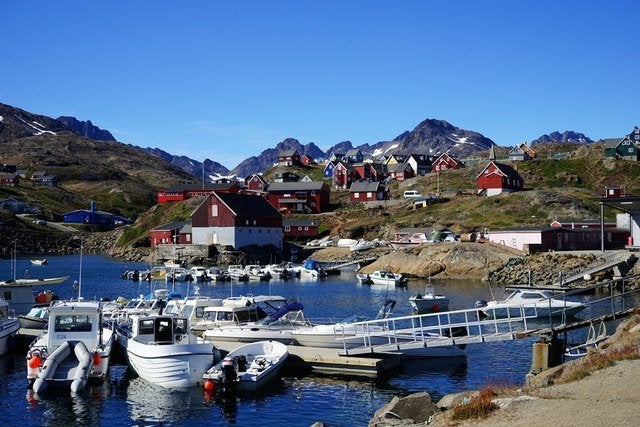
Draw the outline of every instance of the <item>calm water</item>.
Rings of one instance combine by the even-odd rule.
[[[0,422],[9,425],[184,425],[211,424],[308,426],[319,420],[331,426],[365,426],[376,410],[390,401],[393,396],[426,391],[436,399],[448,393],[481,387],[486,384],[521,384],[531,365],[531,340],[518,340],[510,342],[468,345],[468,358],[406,361],[404,369],[389,378],[375,381],[303,376],[285,372],[283,377],[255,395],[241,396],[232,401],[217,401],[205,395],[202,389],[194,388],[187,391],[172,391],[153,386],[139,379],[123,365],[112,365],[109,381],[100,386],[90,387],[77,396],[71,397],[66,393],[44,398],[36,397],[26,389],[24,350],[0,358],[0,396],[3,408],[0,412]],[[375,316],[387,297],[398,301],[394,312],[397,316],[411,314],[408,297],[424,289],[425,282],[410,282],[408,289],[391,289],[357,284],[354,273],[344,273],[324,281],[252,282],[246,284],[200,285],[200,294],[222,298],[231,295],[272,293],[303,302],[308,317],[338,319],[353,314]],[[119,296],[132,297],[149,292],[149,285],[120,279],[120,274],[127,269],[144,269],[145,265],[123,262],[100,256],[85,255],[80,266],[80,256],[51,257],[49,266],[38,267],[30,265],[29,259],[17,259],[17,275],[21,277],[28,268],[30,277],[72,276],[66,283],[49,287],[62,298],[76,297],[78,292],[72,286],[73,280],[80,280],[82,294],[86,299],[105,297],[114,299]],[[491,299],[488,287],[478,283],[451,283],[442,284],[435,283],[437,292],[446,293],[451,299],[450,309],[470,308],[477,299]],[[10,277],[12,263],[8,260],[0,260],[0,277]],[[179,284],[175,287],[184,295],[193,293],[194,285]],[[497,291],[496,297],[504,295]]]

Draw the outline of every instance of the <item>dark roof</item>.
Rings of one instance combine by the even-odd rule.
[[[358,149],[354,149],[356,148],[348,150],[345,154],[345,156],[354,156],[362,152]]]
[[[293,156],[296,152],[297,154],[297,150],[293,149],[294,150],[283,150],[277,155],[280,157],[286,157]]]
[[[515,169],[509,165],[502,163],[494,162],[495,165],[506,175],[511,178],[514,178],[522,180],[523,179]]]
[[[212,196],[216,196],[237,215],[242,216],[269,217],[278,216],[276,217],[281,217],[281,215],[276,208],[271,205],[264,197],[260,196],[243,194],[214,192]]]
[[[380,187],[383,187],[381,182],[356,181],[352,183],[350,188],[350,192],[376,192],[380,190]]]
[[[387,165],[387,170],[390,172],[397,172],[406,170],[411,167],[409,163],[404,162],[400,163]]]
[[[617,147],[620,142],[623,138],[621,137],[619,138],[608,138],[602,139],[598,142],[604,143],[605,148],[613,148]]]
[[[283,226],[317,226],[318,224],[317,220],[311,219],[283,219]]]
[[[151,230],[152,231],[171,231],[180,229],[185,226],[191,224],[190,220],[186,221],[178,221],[162,225]]]
[[[279,182],[271,183],[268,188],[268,192],[285,191],[317,191],[322,189],[325,184],[321,181],[313,181],[311,182],[302,181],[298,182]]]
[[[231,187],[237,185],[234,183],[209,183],[204,185],[197,183],[193,183],[191,184],[185,184],[165,189],[166,192],[179,192],[187,190],[195,190],[214,191],[229,190]]]

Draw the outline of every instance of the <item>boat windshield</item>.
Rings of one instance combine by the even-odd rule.
[[[72,315],[57,315],[55,320],[54,332],[90,332],[92,329],[93,320],[93,316],[86,314],[74,314]]]

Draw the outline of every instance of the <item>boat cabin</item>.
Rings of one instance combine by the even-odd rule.
[[[185,317],[171,316],[166,316],[159,315],[155,316],[150,316],[135,318],[132,325],[132,335],[135,341],[145,344],[152,344],[163,345],[174,344],[182,341],[184,335],[189,333],[188,326],[188,321]]]
[[[206,307],[203,322],[207,328],[222,326],[243,324],[260,320],[275,312],[287,303],[283,297],[267,296],[257,296],[255,297],[231,297],[224,300],[221,306]]]
[[[100,346],[100,339],[101,321],[102,314],[98,302],[74,302],[69,304],[64,301],[52,304],[49,308],[48,343],[47,347],[50,352],[67,341],[81,341],[85,344],[87,348],[95,348]]]

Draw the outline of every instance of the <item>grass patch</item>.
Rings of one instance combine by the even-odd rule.
[[[614,365],[616,361],[640,359],[640,347],[629,345],[619,349],[603,352],[595,352],[591,353],[585,357],[583,363],[568,371],[561,377],[560,382],[565,383],[577,381],[586,377],[592,373],[610,366]]]
[[[486,387],[470,398],[468,402],[463,403],[454,407],[452,414],[452,420],[461,420],[485,418],[498,408],[496,404],[492,402],[492,398],[495,396],[495,392],[492,387]]]

